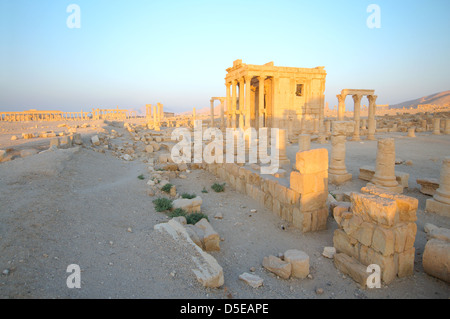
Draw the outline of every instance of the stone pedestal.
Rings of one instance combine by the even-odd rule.
[[[300,134],[298,137],[299,152],[306,151],[310,150],[310,135],[308,134]]]
[[[414,128],[409,128],[408,131],[408,137],[416,137],[415,132],[415,128],[413,127]]]
[[[287,158],[286,153],[286,130],[282,129],[279,129],[279,133],[277,137],[277,142],[279,154],[279,165],[282,166],[289,166],[291,161]]]
[[[436,191],[432,199],[428,199],[426,202],[426,206],[425,211],[445,216],[450,217],[450,157],[446,157],[443,161],[440,177],[439,187]]]
[[[445,121],[445,125],[444,134],[449,135],[450,135],[450,119],[446,119]]]
[[[346,131],[349,123],[353,122],[338,121],[333,122],[331,141],[332,146],[330,164],[328,174],[329,172],[329,182],[337,185],[341,184],[352,179],[352,175],[349,173],[347,171],[345,163],[346,147]]]
[[[436,118],[434,119],[433,120],[433,135],[439,135],[441,134],[440,129],[440,118]]]
[[[403,188],[396,179],[395,172],[395,142],[393,138],[387,138],[378,140],[378,145],[376,161],[376,167],[375,174],[371,182],[377,186],[385,189],[392,192],[399,193],[403,193]]]

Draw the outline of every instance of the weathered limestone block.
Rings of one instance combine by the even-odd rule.
[[[291,275],[296,278],[300,278],[302,279],[307,277],[310,271],[309,268],[309,257],[305,252],[298,250],[292,249],[294,250],[287,250],[284,254],[284,260],[292,265],[292,271]]]
[[[372,248],[376,251],[380,253],[384,256],[388,256],[393,255],[394,251],[394,243],[395,237],[393,229],[389,229],[379,226],[375,228],[373,235],[372,244]]]
[[[412,138],[416,137],[415,132],[415,127],[411,128],[408,128],[408,134],[407,136]]]
[[[263,285],[263,279],[256,275],[250,274],[245,272],[239,276],[239,279],[242,280],[252,287],[255,288],[257,288]]]
[[[450,157],[446,157],[443,161],[440,176],[439,187],[434,194],[432,199],[428,199],[426,202],[425,212],[435,213],[444,216],[450,217]]]
[[[303,174],[293,171],[290,176],[290,188],[297,192],[301,194],[308,194],[313,193],[322,192],[328,188],[328,173],[325,169],[324,171],[312,174]]]
[[[397,274],[399,278],[405,277],[413,275],[414,271],[415,247],[410,248],[410,249],[398,254],[398,272]]]
[[[309,134],[301,134],[298,136],[299,152],[307,151],[311,150],[310,149],[311,138]]]
[[[167,223],[158,224],[154,226],[154,229],[170,234],[177,244],[182,241],[191,246],[195,249],[196,254],[191,256],[197,268],[192,269],[197,279],[204,287],[215,288],[221,287],[224,283],[223,269],[217,262],[217,260],[209,254],[205,252],[193,242],[183,225],[172,219]]]
[[[100,145],[100,141],[98,135],[95,135],[91,137],[91,141],[93,145],[98,146]]]
[[[440,279],[450,284],[450,242],[437,239],[432,239],[427,242],[423,255],[423,263],[424,271],[428,274],[432,276]]]
[[[399,221],[410,222],[414,222],[418,219],[416,214],[418,207],[418,199],[404,195],[391,192],[385,190],[385,189],[377,187],[373,185],[369,185],[362,188],[360,192],[367,194],[375,195],[380,197],[394,200],[397,204],[398,211],[399,217]]]
[[[195,226],[203,230],[204,234],[203,241],[205,248],[206,251],[220,251],[220,238],[219,234],[215,231],[208,221],[204,218],[195,224]]]
[[[365,287],[367,283],[367,280],[370,274],[366,271],[367,267],[363,265],[357,260],[343,253],[339,253],[334,256],[334,261],[336,268],[340,270],[344,274],[348,275],[361,285],[363,287]]]
[[[50,139],[50,148],[55,147],[59,147],[60,143],[60,139],[57,137]]]
[[[60,138],[60,145],[59,147],[63,149],[71,148],[72,146],[72,138],[69,136],[64,136]]]
[[[437,179],[433,178],[423,178],[421,179],[417,179],[416,182],[421,186],[420,191],[421,193],[432,196],[434,195],[436,191],[439,187],[439,182]]]
[[[353,213],[361,216],[364,221],[371,222],[389,227],[392,227],[395,223],[399,221],[399,216],[396,201],[386,198],[382,198],[378,196],[365,194],[352,193],[351,197],[352,209]]]
[[[25,149],[20,151],[20,155],[22,158],[38,154],[38,151],[35,149]],[[0,160],[1,162],[1,157]]]
[[[277,257],[273,256],[267,256],[269,257],[264,257],[262,265],[265,268],[271,272],[284,279],[288,279],[291,275],[292,271],[292,267],[291,263],[284,261]]]
[[[192,199],[190,199],[180,198],[173,201],[173,207],[174,209],[179,208],[186,210],[188,212],[200,212],[201,210],[202,198],[199,196],[196,197]]]
[[[327,149],[314,149],[309,151],[297,152],[296,155],[296,163],[295,168],[302,174],[313,174],[322,172],[328,170],[328,153]]]
[[[81,136],[81,134],[80,133],[76,133],[74,134],[73,135],[73,144],[78,145],[82,145],[83,143]]]
[[[346,234],[342,229],[336,229],[334,233],[333,240],[333,245],[338,253],[343,253],[347,254],[347,255],[358,259],[359,257],[359,252],[358,241],[355,239]]]
[[[434,118],[433,121],[433,135],[439,135],[441,134],[440,129],[440,118]]]

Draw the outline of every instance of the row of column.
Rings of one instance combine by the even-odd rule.
[[[228,126],[233,128],[240,127],[245,129],[251,126],[251,120],[252,116],[251,111],[251,81],[253,77],[245,75],[238,79],[226,83],[226,98],[227,104]],[[259,103],[259,107],[258,111],[259,117],[256,122],[258,126],[257,128],[264,126],[264,117],[265,113],[264,100],[264,82],[267,77],[262,75],[256,77],[259,82],[259,94],[258,99]],[[237,96],[237,88],[239,85],[239,96]],[[238,124],[237,123],[237,118],[239,115]],[[239,110],[237,108],[239,102]]]
[[[376,120],[375,121],[376,107],[376,103],[377,95],[367,95],[369,102],[368,125],[368,140],[375,140]],[[354,116],[355,126],[353,138],[354,141],[360,141],[360,114],[362,94],[354,94],[352,96],[354,103]],[[339,94],[337,95],[338,101],[338,108],[337,121],[344,121],[345,111],[345,101],[346,95]]]

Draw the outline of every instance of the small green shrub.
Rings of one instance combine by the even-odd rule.
[[[192,199],[196,197],[196,194],[183,193],[181,196],[182,198],[187,199]]]
[[[171,218],[182,216],[186,217],[189,214],[186,211],[180,208],[178,208],[174,210],[167,215]]]
[[[158,198],[152,201],[155,206],[155,210],[158,212],[163,212],[172,209],[172,202],[170,199],[164,198]]]
[[[138,179],[143,180],[145,179],[144,175],[142,174],[138,176]]]
[[[164,185],[161,189],[163,191],[167,193],[170,193],[170,191],[173,185],[170,183],[168,183]]]
[[[208,216],[202,213],[198,212],[194,213],[191,213],[185,216],[186,218],[187,224],[191,224],[193,225],[195,224],[202,219],[205,218],[209,221]]]
[[[204,193],[208,193],[208,192],[205,187],[204,187],[202,191],[200,192]]]
[[[225,186],[226,184],[225,183],[221,184],[217,183],[215,183],[210,187],[216,192],[222,192],[225,190]]]

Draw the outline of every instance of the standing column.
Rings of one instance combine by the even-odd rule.
[[[403,193],[403,187],[397,182],[395,172],[395,142],[393,138],[386,138],[378,140],[377,149],[376,164],[375,173],[370,183],[368,184],[374,184],[379,187],[383,188],[396,193]]]
[[[341,94],[335,96],[338,98],[338,110],[337,119],[338,121],[342,121],[344,120],[345,112],[345,95],[339,95]]]
[[[231,105],[232,123],[232,128],[236,128],[236,120],[237,102],[237,82],[238,81],[234,80],[232,82],[232,101]]]
[[[264,84],[265,78],[264,76],[260,76],[258,77],[259,83],[259,91],[258,102],[259,100],[258,111],[259,117],[258,124],[259,124],[258,128],[261,128],[265,126],[264,119],[265,114],[264,95],[264,89],[265,91]]]
[[[220,127],[222,131],[225,129],[225,125],[224,110],[224,105],[225,101],[222,97],[220,100],[221,105],[220,103],[220,116],[221,122]]]
[[[352,174],[348,173],[345,163],[346,149],[346,133],[348,122],[344,121],[334,121],[332,127],[331,143],[332,147],[330,158],[329,173],[329,182],[336,185],[339,185],[348,181],[352,179]]]
[[[416,137],[415,132],[415,127],[411,127],[413,128],[408,128],[408,135],[406,136],[411,137]]]
[[[445,216],[450,217],[450,157],[445,157],[442,166],[440,174],[440,178],[439,187],[436,191],[432,199],[428,199],[426,202],[426,206],[425,211]]]
[[[354,105],[354,120],[355,124],[354,128],[354,132],[352,140],[355,141],[360,141],[360,104],[362,96],[357,94],[356,94],[351,97],[353,97]]]
[[[444,134],[449,135],[450,135],[450,119],[446,119],[445,121],[445,125]]]
[[[214,127],[214,101],[212,98],[210,101],[210,123],[211,127]]]
[[[238,99],[239,105],[239,112],[238,110],[239,118],[239,127],[243,129],[244,129],[244,103],[245,105],[244,98],[244,90],[245,92],[244,83],[244,78],[241,77],[239,80],[239,101]]]
[[[302,134],[298,135],[298,138],[299,152],[307,151],[310,150],[310,135],[308,134]]]
[[[227,82],[225,83],[226,87],[226,102],[227,112],[226,110],[227,116],[227,127],[231,127],[232,125],[231,123],[232,119],[232,115],[231,100],[230,89],[231,83],[229,82]]]
[[[440,118],[434,118],[433,121],[433,135],[438,135],[442,134],[440,132]]]
[[[376,102],[377,96],[375,95],[370,95],[366,97],[369,99],[369,103],[368,126],[368,135],[367,139],[370,140],[375,140],[376,120],[375,121]]]
[[[194,124],[196,120],[196,110],[194,106],[193,111],[193,120],[192,124],[194,125]]]
[[[286,153],[286,130],[284,129],[280,129],[279,128],[278,133],[276,140],[278,151],[279,161],[279,165],[282,166],[289,166],[291,161],[287,158]]]
[[[251,125],[251,81],[252,77],[250,76],[245,76],[245,104],[244,108],[245,112],[245,129],[249,128]]]

